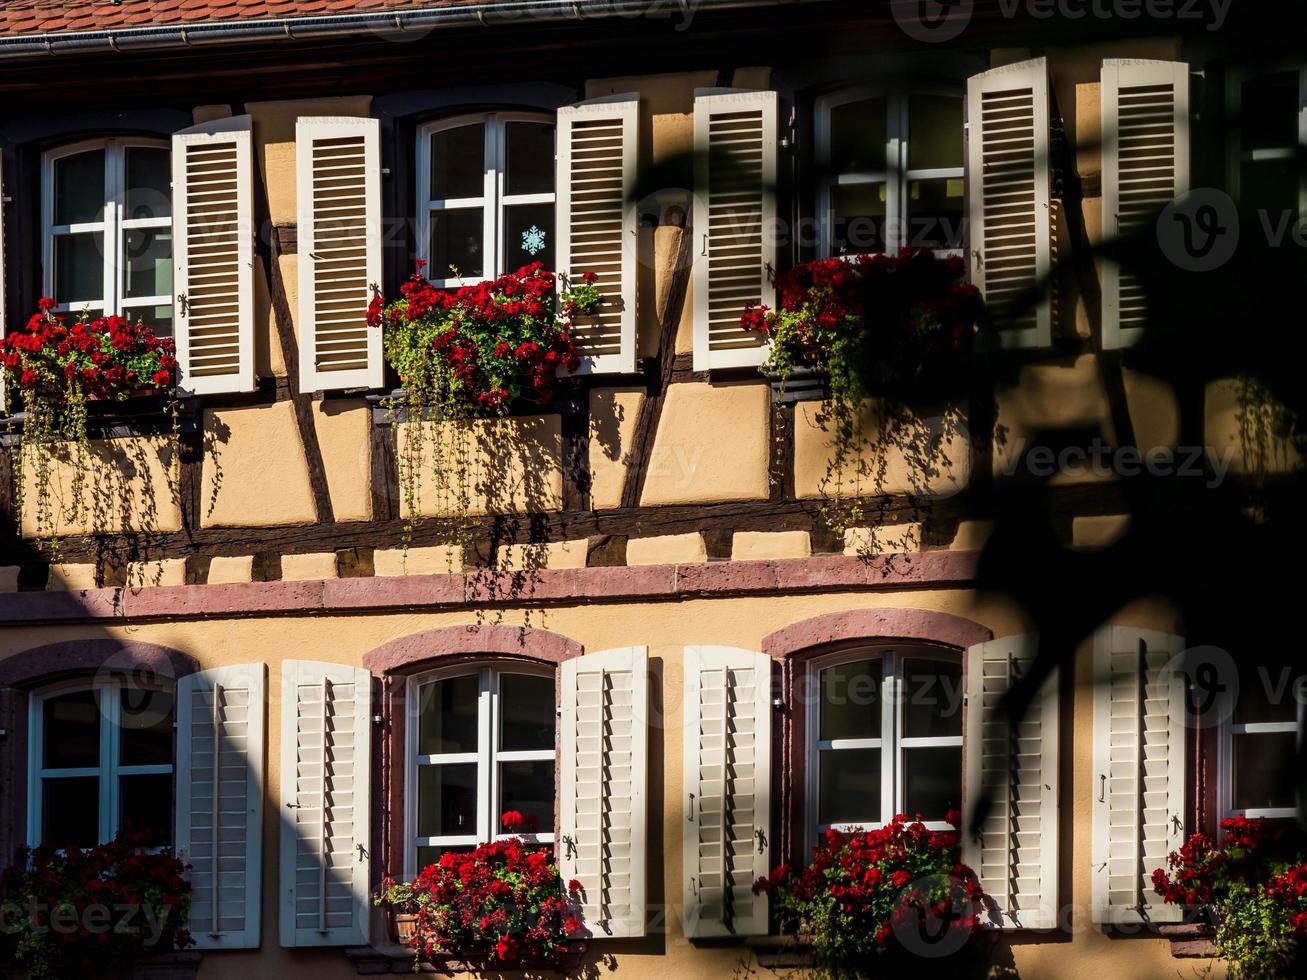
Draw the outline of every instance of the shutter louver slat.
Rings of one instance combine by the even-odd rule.
[[[776,266],[775,219],[775,190],[777,166],[778,97],[773,91],[696,94],[695,105],[695,182],[693,234],[697,237],[693,268],[695,370],[757,365],[765,361],[767,348],[763,337],[741,330],[740,317],[748,306],[774,306],[774,290],[769,279]]]
[[[635,372],[636,342],[637,217],[635,201],[628,200],[638,161],[638,95],[621,95],[559,109],[556,202],[561,273],[576,280],[585,272],[594,272],[605,301],[597,313],[574,319],[574,332],[581,361],[576,373]]]
[[[1015,729],[996,713],[1005,694],[1030,668],[1036,652],[1034,637],[1015,636],[980,644],[968,650],[968,721],[967,725],[968,815],[982,792],[987,793],[992,805],[979,829],[979,836],[964,834],[964,856],[998,906],[990,926],[1019,928],[1056,928],[1057,921],[1058,772],[1057,768],[1058,684],[1056,673],[1050,678]]]
[[[1052,259],[1051,210],[1049,172],[1049,105],[1046,61],[1041,58],[983,72],[968,79],[967,152],[970,238],[969,255],[971,278],[993,313],[999,314],[1048,276]],[[1053,309],[1047,295],[1032,307],[997,320],[1001,341],[1008,346],[1046,346],[1051,343]]]
[[[594,936],[644,936],[646,915],[645,854],[646,838],[647,708],[647,651],[642,647],[604,651],[575,658],[562,664],[561,692],[560,864],[563,878],[580,881],[584,921]]]
[[[1126,238],[1140,232],[1167,204],[1187,193],[1189,181],[1188,65],[1177,62],[1107,59],[1102,66],[1103,200],[1104,236]],[[1136,275],[1107,260],[1103,266],[1103,346],[1108,349],[1128,346],[1137,341],[1147,317],[1146,296]]]
[[[769,871],[771,740],[771,659],[756,652],[720,647],[687,647],[685,651],[685,777],[687,797],[687,825],[684,829],[685,935],[695,937],[765,934],[768,930],[767,897],[752,894],[753,881]]]
[[[178,300],[175,316],[180,385],[188,392],[203,394],[254,390],[253,343],[253,245],[251,125],[249,115],[219,120],[175,134],[172,143],[175,278]]]
[[[287,812],[283,817],[281,867],[283,898],[281,941],[282,946],[348,945],[368,942],[368,888],[370,745],[370,675],[364,670],[323,663],[288,661],[283,663],[282,796]]]
[[[1093,909],[1095,922],[1176,921],[1183,910],[1162,903],[1152,890],[1151,871],[1165,865],[1166,854],[1182,844],[1184,796],[1183,687],[1175,660],[1183,645],[1181,638],[1167,634],[1115,626],[1102,628],[1095,638],[1095,784]]]
[[[263,783],[263,729],[265,705],[265,668],[261,663],[203,671],[180,680],[177,694],[178,758],[177,853],[187,862],[192,886],[192,901],[188,924],[199,949],[252,948],[259,946]]]
[[[380,165],[379,121],[366,118],[303,117],[296,121],[299,255],[300,385],[306,391],[381,386],[384,381],[380,331],[366,326],[366,310],[381,279]]]

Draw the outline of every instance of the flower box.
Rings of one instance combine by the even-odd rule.
[[[825,370],[810,364],[795,364],[790,370],[788,377],[772,370],[765,373],[773,394],[773,401],[779,404],[787,404],[824,401],[829,395],[829,376]]]

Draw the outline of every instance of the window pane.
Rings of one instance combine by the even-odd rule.
[[[479,208],[432,211],[428,275],[434,279],[450,278],[452,266],[462,276],[481,276],[486,274],[485,259],[482,245],[483,231],[483,210]]]
[[[907,232],[909,246],[925,248],[961,248],[963,217],[963,179],[958,177],[910,181],[908,211],[910,217]]]
[[[962,685],[960,664],[924,659],[905,659],[904,666],[902,702],[903,716],[903,736],[912,738],[960,736],[962,732]]]
[[[506,167],[505,194],[554,193],[554,162],[555,158],[554,125],[543,122],[508,122],[506,126]]]
[[[99,843],[99,781],[97,776],[44,780],[42,804],[42,843],[63,847],[89,847]]]
[[[418,754],[425,755],[476,751],[478,747],[478,734],[477,729],[480,681],[479,674],[473,673],[429,683],[421,688]]]
[[[124,231],[123,256],[124,286],[126,298],[165,296],[170,296],[172,291],[172,242],[171,231],[167,229],[133,229]]]
[[[58,236],[55,240],[54,271],[53,277],[55,297],[61,303],[72,304],[75,309],[86,303],[102,304],[105,297],[103,235],[97,232],[93,233]]]
[[[82,690],[49,698],[44,701],[44,728],[43,766],[48,769],[65,768],[98,767],[100,762],[100,715],[95,692],[90,690]]]
[[[523,814],[536,816],[540,833],[552,833],[554,824],[554,759],[521,762],[517,761],[500,763],[500,804],[496,819],[504,812],[515,810]]]
[[[418,820],[417,837],[429,837],[466,835],[476,833],[477,796],[477,765],[471,763],[452,765],[425,765],[418,768]]]
[[[124,217],[128,219],[139,219],[169,217],[171,213],[171,188],[170,151],[164,148],[130,147],[126,149],[126,183],[124,205]]]
[[[884,251],[885,246],[886,186],[881,183],[837,186],[831,189],[831,250],[834,255],[844,251],[852,253]]]
[[[150,833],[150,846],[160,846],[172,843],[173,816],[172,812],[173,778],[171,773],[121,776],[119,780],[120,794],[120,803],[119,829]]]
[[[886,101],[882,97],[835,106],[830,112],[830,165],[833,173],[864,172],[884,172],[886,167],[887,119]]]
[[[1282,665],[1245,665],[1240,672],[1238,696],[1234,706],[1232,721],[1236,724],[1261,723],[1296,723],[1298,715],[1298,697],[1303,675],[1300,670]]]
[[[1247,809],[1281,807],[1291,808],[1295,805],[1293,781],[1291,777],[1295,750],[1296,732],[1237,735],[1233,737],[1233,806],[1238,809]]]
[[[823,823],[849,823],[867,825],[881,821],[881,778],[880,769],[881,751],[877,749],[858,749],[854,750],[827,750],[819,753],[820,774],[818,808],[818,822]]]
[[[162,306],[133,306],[125,308],[124,315],[133,322],[143,322],[154,330],[155,334],[162,337],[171,337],[173,333],[173,308],[170,304]]]
[[[54,164],[54,223],[58,225],[102,221],[105,202],[105,154],[102,149],[89,151],[60,159]]]
[[[1278,227],[1286,211],[1296,219],[1299,210],[1300,164],[1295,158],[1252,161],[1243,161],[1240,165],[1240,204],[1247,209],[1266,211],[1273,227]]]
[[[819,738],[823,740],[850,738],[877,738],[881,737],[882,663],[878,660],[867,660],[826,668],[820,672],[820,693]]]
[[[949,810],[960,809],[962,780],[962,747],[930,747],[903,750],[904,811],[910,816],[920,813],[925,820],[942,820]]]
[[[505,271],[513,271],[527,264],[537,261],[541,262],[549,269],[554,269],[554,204],[534,204],[508,206],[504,207],[504,248],[503,267]]]
[[[174,697],[172,692],[142,689],[125,689],[120,692],[121,702],[121,765],[171,765],[173,760],[173,735]]]
[[[449,852],[470,852],[474,848],[463,845],[454,845],[452,846],[421,846],[416,849],[417,857],[417,870],[420,871],[430,865],[438,862],[442,854]]]
[[[1240,122],[1242,150],[1295,147],[1298,142],[1298,111],[1299,99],[1297,70],[1259,77],[1244,82],[1241,89],[1241,115]]]
[[[484,192],[485,146],[484,124],[478,123],[434,133],[431,138],[431,177],[430,200],[465,197],[482,197]]]
[[[499,747],[504,750],[552,750],[555,744],[555,703],[553,678],[514,674],[503,674],[500,678],[500,732]]]
[[[912,95],[909,100],[909,131],[908,166],[912,169],[960,168],[963,164],[963,138],[962,101],[960,97],[936,95]]]

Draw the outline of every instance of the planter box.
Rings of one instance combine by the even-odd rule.
[[[828,377],[824,370],[810,365],[797,365],[792,370],[789,377],[783,381],[778,375],[767,373],[768,381],[773,393],[773,398],[781,404],[821,401],[829,395]]]
[[[88,418],[87,422],[88,436],[93,439],[126,438],[170,433],[172,429],[172,417],[165,409],[172,397],[151,392],[150,395],[126,401],[88,401],[87,406]],[[198,398],[191,396],[178,396],[178,423],[180,434],[185,435],[199,432],[201,424],[201,406]],[[20,411],[5,419],[0,419],[0,447],[9,448],[20,444],[26,414]]]
[[[411,420],[409,408],[404,402],[406,394],[404,389],[395,389],[388,393],[367,395],[366,399],[371,407],[373,424],[379,428],[388,428],[394,423],[404,423]],[[542,404],[528,396],[517,399],[511,404],[507,417],[527,415],[556,414],[580,411],[582,394],[567,393],[557,396],[548,404]],[[439,406],[426,406],[421,413],[421,421],[442,421],[447,417]]]

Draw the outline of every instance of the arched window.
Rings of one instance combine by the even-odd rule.
[[[173,276],[170,148],[164,141],[131,138],[80,142],[47,152],[43,161],[43,292],[59,301],[58,311],[99,315],[119,314],[144,321],[162,335],[172,335]]]
[[[818,253],[823,256],[897,250],[910,245],[961,254],[964,209],[962,91],[951,86],[921,86],[908,89],[874,87],[845,90],[816,100],[816,160],[819,179],[816,207],[819,232]]]
[[[889,822],[897,813],[920,814],[929,828],[947,828],[946,814],[962,806],[963,712],[963,680],[961,658],[933,647],[864,648],[812,661],[808,666],[807,688],[814,710],[808,710],[808,825],[814,831],[876,827]]]
[[[507,836],[500,823],[501,814],[514,810],[534,818],[539,829],[528,838],[545,843],[554,841],[557,743],[555,680],[552,670],[521,663],[500,662],[449,667],[412,677],[408,682],[408,757],[405,868],[411,874],[438,859],[446,850],[468,850],[480,843]]]
[[[174,693],[169,687],[139,685],[125,680],[94,682],[82,680],[53,686],[34,693],[29,702],[30,731],[29,844],[87,847],[109,840],[123,828],[151,832],[156,846],[170,845],[173,833]]]
[[[418,257],[428,262],[427,275],[435,284],[452,286],[492,278],[537,260],[554,269],[555,127],[552,118],[517,111],[454,117],[420,127],[417,140]]]

